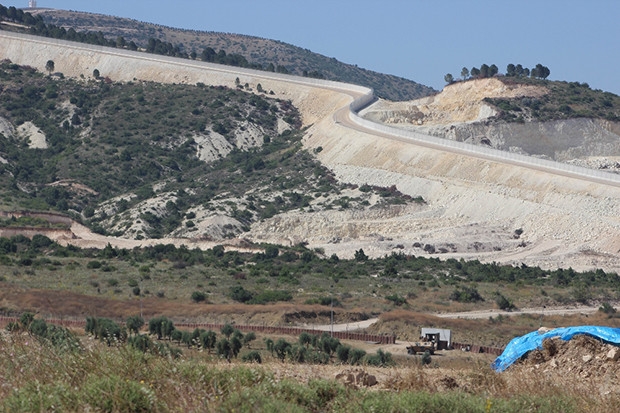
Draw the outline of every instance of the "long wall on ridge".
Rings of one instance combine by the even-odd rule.
[[[54,60],[56,71],[77,79],[91,80],[94,68],[114,81],[142,81],[235,86],[235,78],[255,90],[258,83],[275,97],[292,101],[301,111],[304,123],[310,127],[304,142],[308,149],[321,148],[317,158],[346,182],[387,186],[396,185],[400,191],[413,196],[421,196],[428,202],[423,214],[397,218],[401,224],[378,222],[364,231],[369,233],[394,234],[408,240],[433,239],[449,240],[455,236],[454,228],[475,225],[485,228],[523,229],[529,248],[512,252],[514,261],[546,266],[562,261],[563,266],[583,267],[599,266],[620,271],[620,188],[613,183],[619,179],[603,175],[612,185],[579,179],[580,170],[567,176],[547,172],[515,163],[507,164],[495,153],[482,157],[459,146],[456,153],[442,150],[443,141],[429,146],[424,137],[409,136],[353,116],[349,117],[350,125],[340,121],[337,114],[357,97],[367,101],[372,98],[369,90],[356,86],[256,71],[43,38],[0,32],[0,57],[18,64],[32,66],[44,72],[47,60]],[[293,224],[297,217],[285,217],[253,227],[251,233],[254,238],[269,240],[292,235],[327,250],[332,247],[327,240],[333,237],[334,227],[322,231]],[[558,165],[541,165],[552,169]]]

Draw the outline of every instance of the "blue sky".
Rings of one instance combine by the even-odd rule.
[[[482,64],[496,64],[502,73],[510,62],[532,68],[539,62],[551,69],[550,79],[585,82],[595,89],[600,89],[620,95],[619,69],[620,65],[620,0],[493,0],[224,0],[38,0],[38,6],[108,14],[180,28],[244,34],[279,40],[367,69],[399,76],[439,89],[443,87],[445,73],[459,77],[462,67],[478,67]],[[27,7],[28,0],[0,1],[5,6]]]

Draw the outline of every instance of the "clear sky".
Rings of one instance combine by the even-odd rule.
[[[38,6],[107,14],[180,28],[243,34],[283,41],[367,69],[403,77],[441,90],[446,72],[458,78],[462,69],[494,64],[503,72],[509,62],[531,68],[540,63],[549,68],[551,73],[549,79],[585,82],[595,89],[600,89],[620,95],[620,0],[280,0],[38,0]],[[28,0],[0,0],[4,6],[27,7]]]

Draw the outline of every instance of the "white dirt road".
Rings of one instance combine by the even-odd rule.
[[[367,328],[380,320],[377,318],[371,318],[363,321],[340,324],[307,325],[307,326],[316,330],[330,332],[328,331],[341,332],[352,331],[359,330]]]
[[[512,311],[505,311],[493,309],[487,310],[480,310],[467,312],[445,313],[437,314],[438,317],[445,318],[478,319],[483,319],[492,317],[496,317],[500,315],[505,316],[513,316],[525,314],[537,314],[542,316],[580,314],[592,314],[598,311],[598,307],[580,306],[576,307],[550,307],[530,308],[520,309]]]
[[[483,319],[491,317],[504,316],[515,316],[525,314],[534,314],[547,316],[554,315],[591,314],[597,312],[599,307],[585,306],[569,307],[549,307],[525,308],[512,311],[504,311],[495,309],[479,310],[466,312],[440,313],[434,314],[441,318],[464,319]],[[309,327],[321,331],[332,331],[336,332],[362,330],[369,327],[373,324],[379,321],[379,318],[372,318],[363,321],[339,324],[305,325],[303,327]]]

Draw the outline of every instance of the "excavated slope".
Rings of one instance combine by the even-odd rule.
[[[375,121],[396,124],[433,125],[445,125],[454,123],[471,122],[484,119],[495,114],[494,109],[483,102],[483,98],[513,98],[525,96],[538,97],[547,93],[546,89],[537,86],[527,85],[508,85],[494,78],[489,78],[464,82],[458,82],[448,86],[439,94],[407,102],[396,102],[380,101],[364,112],[366,117]]]
[[[419,255],[427,254],[420,246],[430,244],[443,257],[477,258],[486,261],[522,263],[547,267],[570,266],[577,269],[596,267],[620,271],[620,188],[568,178],[538,171],[431,149],[348,128],[334,120],[334,112],[353,99],[345,93],[263,78],[260,72],[242,74],[194,67],[183,61],[179,64],[161,62],[159,57],[137,58],[113,53],[99,53],[101,49],[84,46],[72,48],[59,44],[11,38],[0,34],[0,56],[44,70],[46,60],[54,60],[58,71],[73,77],[90,76],[95,68],[115,81],[146,80],[162,82],[219,84],[232,87],[237,76],[254,87],[260,82],[264,89],[274,91],[276,97],[289,99],[302,111],[304,123],[311,126],[304,141],[307,148],[318,149],[318,159],[334,171],[340,179],[347,182],[385,186],[395,185],[404,193],[425,198],[427,204],[365,211],[291,212],[254,225],[246,238],[282,243],[307,242],[310,247],[323,247],[327,254],[336,253],[342,257],[350,257],[356,249],[363,248],[368,255],[378,256],[397,251]],[[82,230],[79,235],[87,239],[88,233]],[[129,240],[118,240],[124,247]],[[114,246],[117,240],[105,239]]]
[[[544,87],[518,84],[507,84],[495,78],[489,78],[456,83],[448,86],[438,95],[409,102],[395,102],[379,101],[364,110],[362,114],[366,119],[408,130],[457,141],[563,162],[596,169],[604,169],[620,173],[620,124],[600,119],[577,118],[544,122],[532,121],[521,123],[493,122],[487,119],[497,114],[494,108],[484,102],[484,98],[510,98],[525,97],[536,98],[548,93]]]

